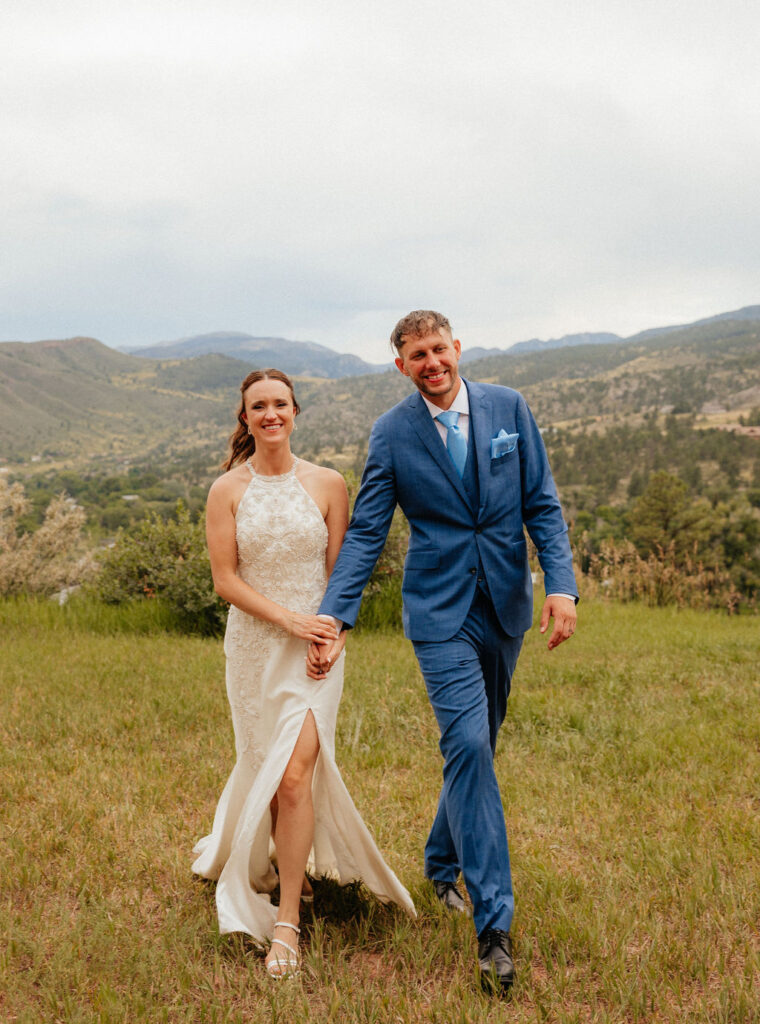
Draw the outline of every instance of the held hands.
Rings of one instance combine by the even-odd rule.
[[[558,595],[549,595],[545,600],[542,611],[540,625],[540,633],[545,633],[549,625],[550,618],[554,617],[554,627],[547,646],[550,651],[566,640],[575,632],[577,615],[574,601],[569,598]]]
[[[309,678],[318,681],[325,679],[330,670],[337,660],[345,646],[348,630],[343,630],[328,644],[311,643],[309,647],[306,660],[306,671]]]

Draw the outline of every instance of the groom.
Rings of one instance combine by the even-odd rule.
[[[425,875],[433,882],[437,896],[450,910],[467,910],[455,883],[460,872],[472,901],[483,984],[507,991],[515,976],[509,931],[514,907],[504,815],[493,762],[498,731],[505,716],[511,680],[525,632],[532,624],[532,585],[523,526],[537,547],[547,595],[541,618],[541,633],[555,620],[548,647],[553,649],[575,632],[577,593],[567,532],[539,430],[521,394],[506,387],[465,381],[457,372],[461,348],[444,316],[432,310],[412,311],[397,324],[391,336],[398,369],[414,383],[416,391],[377,420],[371,433],[367,460],[350,525],[320,609],[348,628],[355,622],[366,583],[383,548],[396,504],[401,506],[411,529],[403,582],[403,619],[405,632],[413,644],[441,734],[440,747],[444,759],[442,792],[425,850]],[[331,648],[315,648],[309,653],[311,675],[328,670],[342,646],[344,636]]]

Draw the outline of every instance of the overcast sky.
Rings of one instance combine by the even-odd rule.
[[[320,0],[314,3],[174,0],[7,0],[0,15],[0,210],[0,340],[30,340],[86,334],[113,345],[146,343],[221,329],[312,340],[377,361],[388,360],[387,336],[396,320],[411,308],[430,307],[446,312],[466,348],[597,329],[627,335],[644,328],[682,322],[760,302],[760,8],[755,0],[448,0]]]

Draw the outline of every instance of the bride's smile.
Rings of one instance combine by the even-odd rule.
[[[255,440],[266,438],[267,442],[273,439],[284,440],[292,433],[296,414],[288,387],[281,381],[274,379],[264,379],[256,382],[249,387],[245,395],[245,412],[244,417]]]

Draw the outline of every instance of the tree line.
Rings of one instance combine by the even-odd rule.
[[[614,423],[602,431],[593,420],[576,429],[547,428],[544,437],[568,522],[582,589],[611,597],[742,611],[756,611],[760,589],[760,439],[724,430],[700,427],[692,416],[647,414],[636,424]],[[101,476],[70,471],[34,476],[24,483],[0,478],[0,594],[46,593],[81,584],[107,603],[158,597],[174,606],[181,628],[216,633],[222,628],[225,610],[212,591],[203,530],[203,512],[208,485],[219,472],[217,450],[210,447],[167,460],[160,470],[148,464],[131,466],[122,473]],[[362,621],[374,626],[399,624],[399,596],[407,533],[402,514],[397,514],[383,555],[370,582]],[[366,448],[359,447],[344,472],[351,494],[355,496]],[[314,449],[307,452],[317,461],[324,461]]]

